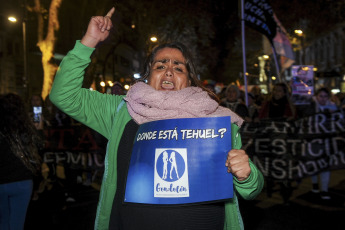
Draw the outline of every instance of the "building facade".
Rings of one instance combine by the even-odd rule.
[[[329,30],[329,32],[318,37],[314,39],[308,44],[304,47],[303,52],[304,52],[303,57],[304,64],[309,65],[313,65],[316,69],[315,76],[315,80],[318,85],[326,86],[332,89],[338,89],[342,92],[345,92],[345,84],[344,86],[345,78],[345,23],[337,25]]]

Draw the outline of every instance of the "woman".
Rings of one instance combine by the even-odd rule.
[[[259,122],[259,111],[260,107],[255,103],[255,97],[252,93],[248,93],[248,111],[249,117],[248,122]]]
[[[294,105],[293,105],[289,99],[289,91],[288,86],[284,83],[276,83],[273,88],[271,97],[266,101],[263,104],[260,110],[259,115],[259,119],[270,118],[268,119],[290,120],[296,118],[296,113]]]
[[[271,96],[269,97],[267,101],[264,101],[262,106],[259,112],[259,119],[265,119],[282,121],[286,121],[293,120],[296,116],[295,108],[289,99],[289,91],[288,86],[284,83],[278,83],[274,85]],[[287,180],[279,183],[280,187],[280,193],[285,203],[287,204],[292,193],[291,181]],[[267,196],[271,197],[273,190],[274,184],[274,180],[269,177],[266,178],[267,192]]]
[[[202,83],[198,81],[191,57],[184,46],[178,43],[165,44],[156,48],[148,58],[145,67],[143,77],[149,83],[138,82],[131,87],[126,96],[109,95],[80,88],[86,68],[90,62],[90,56],[98,44],[106,39],[112,26],[111,17],[116,9],[112,8],[105,17],[99,16],[93,17],[90,22],[87,31],[82,40],[77,42],[73,50],[69,52],[62,62],[55,78],[52,90],[50,95],[51,101],[67,114],[99,132],[108,139],[107,152],[105,162],[105,169],[95,223],[95,229],[206,229],[242,229],[243,225],[240,215],[236,196],[230,201],[205,205],[165,206],[136,206],[123,204],[124,189],[134,138],[140,124],[151,121],[174,118],[230,115],[235,123],[231,126],[234,135],[233,150],[229,151],[225,165],[234,176],[233,182],[237,192],[246,199],[251,199],[260,193],[263,185],[263,179],[262,175],[250,160],[244,150],[239,150],[241,142],[238,132],[239,127],[243,121],[229,110],[219,106],[202,87]]]
[[[306,107],[305,113],[304,114],[305,116],[309,116],[318,113],[332,113],[338,110],[338,108],[335,103],[330,100],[330,99],[332,95],[330,91],[326,88],[322,87],[316,91],[312,101],[309,107]],[[330,171],[324,171],[316,175],[315,175],[311,177],[312,183],[312,192],[315,193],[320,193],[320,195],[321,199],[326,200],[332,199],[328,191],[328,188],[331,174]],[[321,186],[321,190],[320,192],[319,185],[319,181]]]
[[[236,113],[247,122],[251,122],[251,120],[249,116],[249,112],[247,107],[240,99],[240,92],[239,88],[235,85],[233,84],[231,84],[227,86],[225,94],[226,94],[226,97],[221,100],[221,105],[228,108]]]
[[[12,94],[8,94],[0,96],[0,229],[23,229],[27,210],[31,196],[33,187],[33,175],[39,172],[40,164],[40,159],[36,145],[40,140],[35,128],[28,114],[23,101],[18,95]]]

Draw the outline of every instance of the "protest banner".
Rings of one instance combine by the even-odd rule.
[[[277,25],[275,20],[274,20],[272,7],[270,5],[267,0],[248,0],[244,2],[244,16],[245,24],[265,35],[270,41],[271,43],[274,38],[276,34],[276,29]]]
[[[292,102],[296,105],[298,105],[309,104],[314,94],[314,84],[313,79],[314,77],[313,66],[309,65],[310,66],[294,65],[292,67],[291,73],[292,71],[292,77],[290,81],[290,85],[292,90]]]
[[[278,180],[293,180],[317,174],[322,171],[340,169],[345,168],[345,126],[344,113],[340,112],[330,114],[321,113],[291,121],[263,120],[258,123],[245,123],[241,129],[243,147],[264,176]],[[59,165],[64,167],[66,177],[71,177],[70,172],[74,170],[73,176],[78,175],[82,179],[77,183],[100,185],[102,181],[106,145],[107,141],[103,136],[84,126],[76,126],[45,128],[45,147],[42,151],[43,161],[51,168],[50,177],[57,178],[55,169]],[[194,143],[192,138],[193,132],[180,130],[178,135],[180,139],[184,136],[186,142]],[[156,138],[161,137],[169,138],[174,143],[176,137],[171,130],[164,133],[156,133]],[[172,153],[171,146],[161,146],[159,152],[163,154],[165,150],[170,157]],[[226,170],[224,166],[225,158],[220,168]],[[216,135],[209,130],[207,135]],[[162,161],[163,155],[156,158]],[[173,169],[172,176],[176,175]],[[175,153],[176,159],[180,158]],[[202,130],[201,126],[196,130]],[[145,143],[148,140],[140,140]],[[194,146],[200,146],[197,142]],[[171,171],[168,169],[168,176]],[[147,136],[141,138],[151,138]]]
[[[141,125],[137,133],[132,153],[127,179],[125,197],[124,201],[128,203],[151,204],[179,204],[196,203],[216,201],[232,198],[233,194],[232,174],[228,173],[225,164],[228,152],[231,150],[231,128],[230,117],[211,117],[209,118],[197,118],[175,119],[164,120],[149,122]]]
[[[60,179],[64,180],[67,179],[76,183],[80,183],[90,185],[92,184],[100,187],[104,170],[104,159],[107,140],[101,135],[86,126],[80,125],[76,126],[50,127],[44,129],[45,139],[45,146],[41,153],[43,162],[47,171],[45,177],[48,177],[49,181],[54,182]],[[57,172],[63,170],[64,178],[62,178]]]
[[[245,149],[264,176],[277,180],[293,180],[314,175],[321,171],[345,168],[345,122],[343,112],[329,114],[319,113],[312,116],[306,117],[290,122],[285,121],[267,120],[256,123],[251,123],[245,124],[242,130],[242,137]]]

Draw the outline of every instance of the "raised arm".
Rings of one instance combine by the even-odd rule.
[[[112,23],[111,18],[115,11],[115,10],[114,6],[104,17],[102,16],[96,16],[92,17],[89,23],[86,34],[84,36],[81,41],[82,44],[89,47],[94,48],[96,47],[98,43],[103,41],[109,36],[109,32],[112,27],[113,27]]]
[[[116,114],[116,108],[123,98],[120,96],[104,94],[84,88],[82,86],[85,70],[89,65],[91,61],[90,57],[98,43],[104,41],[109,35],[109,30],[111,29],[112,25],[110,18],[114,12],[115,8],[112,8],[106,16],[96,16],[91,18],[86,33],[81,41],[77,41],[74,48],[66,55],[62,61],[55,77],[50,96],[51,101],[61,110],[76,120],[97,131],[107,138],[111,135],[111,126],[113,118]]]

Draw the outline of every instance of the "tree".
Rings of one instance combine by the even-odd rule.
[[[37,45],[42,53],[42,57],[43,77],[44,75],[42,90],[41,94],[44,100],[49,93],[52,86],[53,79],[57,69],[57,65],[53,61],[54,51],[56,40],[56,33],[59,29],[58,12],[59,8],[61,4],[62,0],[52,0],[50,3],[49,11],[43,8],[40,0],[35,0],[33,7],[28,6],[28,10],[32,12],[36,13],[38,20],[38,40]],[[45,30],[45,15],[48,14],[48,22]]]

